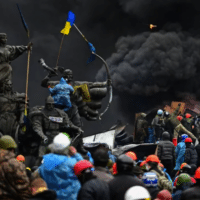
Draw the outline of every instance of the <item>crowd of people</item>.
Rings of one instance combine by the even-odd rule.
[[[194,147],[192,139],[185,134],[180,135],[182,139],[176,147],[170,140],[170,134],[165,131],[161,135],[162,139],[159,142],[155,154],[149,155],[142,160],[138,159],[136,153],[129,151],[116,157],[105,147],[101,146],[91,153],[88,152],[90,159],[86,160],[81,156],[73,146],[70,146],[71,140],[68,134],[64,133],[59,133],[48,147],[41,163],[39,167],[34,167],[31,169],[25,165],[25,157],[22,155],[16,155],[15,152],[17,145],[12,137],[7,135],[0,137],[0,199],[5,200],[94,200],[171,200],[200,199],[200,171],[198,151],[200,144]]]

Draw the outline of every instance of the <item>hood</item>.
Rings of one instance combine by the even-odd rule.
[[[166,131],[164,132],[163,132],[162,136],[163,140],[170,140],[170,134]]]
[[[11,160],[9,159],[15,158],[15,154],[11,152],[6,150],[0,149],[0,163],[4,161]]]
[[[50,171],[60,165],[64,162],[66,161],[67,157],[68,156],[54,154],[52,153],[46,155],[42,158],[44,158],[43,161],[43,165],[45,169]]]
[[[64,85],[62,84],[67,84],[66,80],[62,77],[60,81],[60,84]]]

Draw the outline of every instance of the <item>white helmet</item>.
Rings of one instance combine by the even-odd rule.
[[[150,195],[147,189],[141,186],[134,186],[130,188],[126,191],[125,195],[124,200],[139,200],[143,199],[147,200],[151,200]]]

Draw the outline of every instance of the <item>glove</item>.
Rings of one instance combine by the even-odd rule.
[[[48,143],[48,138],[45,136],[43,139],[43,143],[46,144]]]

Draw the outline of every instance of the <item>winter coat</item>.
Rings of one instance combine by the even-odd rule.
[[[195,148],[196,151],[198,156],[197,167],[199,167],[200,165],[200,144],[198,144]]]
[[[107,183],[97,178],[90,180],[85,183],[84,183],[79,192],[78,196],[78,200],[110,200],[110,196],[109,187]]]
[[[184,191],[183,192],[181,196],[181,200],[199,200],[200,198],[200,186],[199,186],[195,184],[196,185],[191,186],[191,188],[187,189]]]
[[[96,168],[95,166],[95,171],[93,173],[95,176],[101,180],[106,181],[104,182],[108,182],[110,181],[114,178],[110,173],[109,175],[109,170],[103,167],[101,167],[97,166]]]
[[[178,170],[180,169],[180,165],[184,162],[185,157],[185,153],[186,147],[185,142],[182,142],[178,143],[178,144],[175,150],[176,156],[176,164],[174,170]]]
[[[190,165],[193,164],[197,165],[198,156],[196,151],[193,145],[191,144],[189,145],[188,143],[188,148],[186,145],[185,158],[184,162],[185,162]]]
[[[175,148],[173,144],[170,140],[170,134],[168,132],[164,132],[162,136],[162,141],[159,142],[158,147],[157,156],[158,156],[160,160],[173,160],[175,156]]]
[[[53,190],[47,190],[43,192],[41,192],[35,195],[31,198],[28,200],[57,200],[57,196],[55,191]]]
[[[70,157],[64,155],[60,155],[51,153],[44,156],[42,165],[39,168],[39,172],[40,176],[44,179],[47,184],[48,188],[56,191],[58,200],[66,199],[66,197],[71,200],[75,200],[77,199],[78,191],[79,191],[81,187],[80,183],[78,179],[75,175],[73,169],[73,168],[77,161],[83,160],[82,156],[78,153]]]
[[[182,125],[189,131],[192,132],[192,127],[194,124],[193,119],[191,118],[186,118],[188,119],[184,118],[181,120]]]
[[[142,181],[135,177],[131,175],[127,175],[119,174],[115,176],[113,180],[112,180],[107,184],[109,184],[110,192],[110,200],[124,200],[124,197],[125,193],[130,187],[135,186],[141,186],[145,187],[144,183]]]
[[[173,189],[172,184],[165,175],[165,173],[161,171],[159,171],[155,169],[151,169],[150,172],[152,172],[156,174],[158,178],[158,188],[161,190],[165,189],[169,191],[170,192],[172,192]]]
[[[72,86],[67,84],[67,83],[64,78],[61,78],[60,83],[58,84],[53,88],[49,88],[49,90],[55,102],[55,105],[60,107],[60,106],[64,108],[64,111],[68,111],[72,106],[70,99],[70,94],[75,91],[74,90]]]
[[[32,196],[31,191],[29,179],[27,176],[26,171],[25,165],[15,159],[15,154],[11,152],[6,150],[0,149],[0,199],[3,200],[13,200],[18,199],[23,200],[27,200]]]

